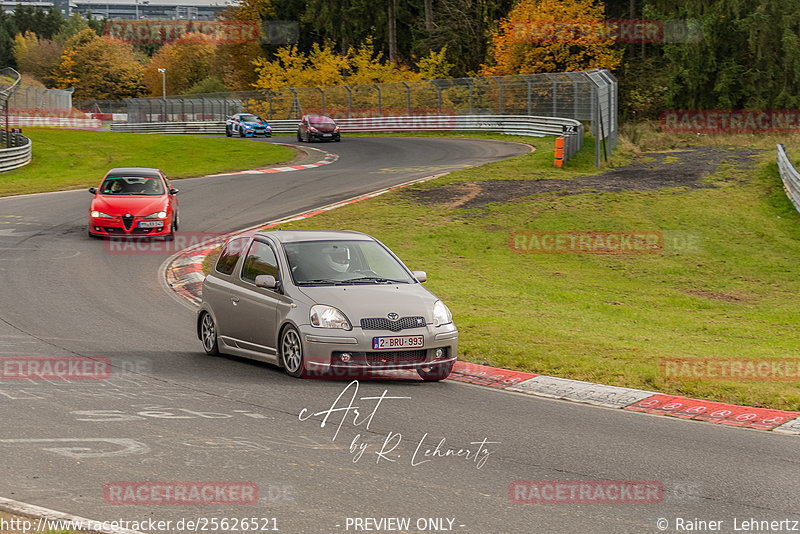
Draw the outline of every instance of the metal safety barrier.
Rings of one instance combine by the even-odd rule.
[[[14,146],[7,148],[0,149],[0,172],[18,168],[28,164],[32,158],[32,144],[31,140],[21,135],[12,133],[10,140]],[[6,143],[4,131],[0,141],[4,147]]]
[[[381,117],[366,117],[336,120],[342,132],[408,132],[441,131],[491,132],[514,135],[535,136],[565,136],[564,159],[568,159],[578,152],[583,145],[584,135],[584,127],[581,122],[573,119],[552,117],[504,115],[419,115],[415,116]],[[222,134],[225,130],[225,121],[198,121],[197,122],[125,123],[113,123],[110,130],[118,132],[188,134]],[[298,129],[298,120],[274,120],[269,122],[273,133],[294,134]]]
[[[777,144],[777,162],[781,178],[783,182],[784,188],[789,198],[797,210],[800,211],[800,174],[794,167],[790,161],[786,151],[785,146],[781,144]]]

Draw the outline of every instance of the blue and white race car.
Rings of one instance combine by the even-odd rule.
[[[226,136],[230,137],[237,133],[241,137],[253,137],[259,135],[266,137],[271,137],[271,128],[265,121],[255,114],[243,112],[245,113],[237,113],[230,117],[226,121]]]

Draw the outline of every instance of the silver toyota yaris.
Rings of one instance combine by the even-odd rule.
[[[277,364],[293,377],[322,376],[343,376],[351,372],[415,369],[424,380],[441,380],[449,375],[456,359],[458,333],[449,310],[436,296],[422,286],[427,277],[424,271],[410,271],[386,246],[366,234],[348,231],[278,230],[231,238],[223,247],[214,267],[203,283],[203,301],[197,315],[197,333],[207,354],[225,353]]]

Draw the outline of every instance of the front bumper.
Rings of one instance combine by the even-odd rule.
[[[134,217],[128,221],[122,217],[102,218],[89,216],[89,232],[93,235],[97,236],[120,237],[135,237],[158,236],[167,235],[171,233],[171,226],[169,218],[161,219],[146,219],[142,217]],[[150,222],[158,221],[162,222],[162,226],[143,228],[139,227],[139,223],[143,221]]]
[[[271,137],[271,129],[262,128],[257,128],[250,127],[243,130],[246,136],[247,137],[253,137],[258,136]]]
[[[307,325],[299,327],[302,340],[307,370],[311,373],[317,372],[323,374],[331,370],[343,369],[360,372],[428,368],[454,362],[457,358],[458,331],[453,323],[437,327],[431,325],[396,332],[385,330],[366,330],[356,327],[349,331],[317,328]],[[399,336],[423,336],[423,346],[396,350],[373,350],[373,337],[397,337]]]
[[[332,132],[328,133],[318,132],[310,132],[309,135],[311,140],[324,141],[335,141],[340,139],[340,132]]]

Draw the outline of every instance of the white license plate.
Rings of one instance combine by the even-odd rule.
[[[389,337],[373,337],[373,350],[418,349],[423,347],[424,343],[424,336],[393,336]]]
[[[138,227],[141,228],[149,228],[160,227],[164,225],[164,222],[159,220],[160,221],[141,221],[138,223]]]

